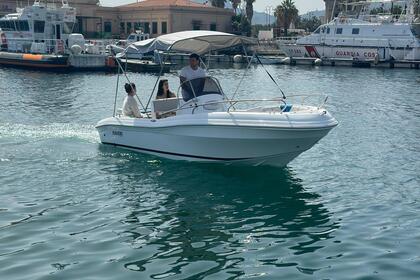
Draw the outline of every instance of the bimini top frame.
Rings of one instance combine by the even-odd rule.
[[[129,46],[131,48],[135,48],[139,53],[143,54],[156,51],[165,52],[194,53],[201,55],[211,52],[243,45],[255,44],[257,43],[256,39],[236,35],[232,34],[214,31],[202,31],[199,30],[195,31],[185,31],[168,34],[160,36],[159,37],[137,42]]]
[[[128,81],[128,78],[118,59],[125,56],[126,52],[129,48],[134,49],[141,54],[144,54],[153,52],[158,54],[163,53],[175,52],[180,53],[195,53],[201,55],[207,54],[213,51],[218,51],[235,47],[242,46],[246,55],[246,45],[258,44],[256,39],[222,32],[212,31],[204,31],[198,30],[196,31],[183,31],[164,35],[154,38],[134,43],[127,47],[126,51],[123,52],[117,55],[117,61],[119,68],[119,74],[121,69]],[[139,99],[139,100],[144,112],[147,113],[147,110],[162,72],[161,71],[145,107]],[[271,75],[257,57],[257,59],[264,68],[267,73],[280,90],[284,98],[286,98],[283,92]],[[114,117],[116,109],[117,92],[116,93],[114,107]],[[249,69],[253,58],[249,60],[247,69]],[[162,61],[159,57],[159,61],[161,64],[161,69],[163,69]],[[233,99],[237,92],[236,90],[231,99]],[[118,92],[118,81],[117,83],[117,90]]]

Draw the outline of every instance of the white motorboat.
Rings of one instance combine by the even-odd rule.
[[[420,29],[418,24],[419,20],[419,6],[412,0],[406,0],[404,1],[390,1],[393,2],[403,2],[403,13],[395,15],[391,14],[384,14],[370,15],[370,6],[379,2],[375,1],[365,1],[352,3],[359,11],[357,15],[352,15],[342,14],[328,23],[320,26],[310,35],[300,38],[295,42],[291,44],[288,40],[278,39],[279,48],[290,57],[307,57],[327,59],[353,59],[371,61],[405,60],[409,61],[420,60]]]
[[[141,30],[137,30],[129,35],[127,39],[128,40],[120,40],[115,44],[111,44],[107,46],[106,45],[106,49],[110,51],[111,53],[116,54],[124,53],[124,58],[129,59],[137,59],[139,60],[143,58],[143,54],[139,53],[135,48],[126,48],[130,45],[134,43],[150,39],[150,35],[149,33],[145,33]]]
[[[228,164],[242,164],[284,166],[300,154],[312,147],[335,127],[338,123],[323,106],[310,106],[286,102],[284,97],[269,99],[234,99],[234,94],[231,99],[224,93],[218,80],[212,76],[188,81],[181,86],[176,98],[155,100],[150,112],[145,111],[145,118],[130,118],[114,112],[114,116],[100,121],[96,126],[102,143],[113,145],[145,153],[172,159],[206,162],[220,162]],[[151,42],[135,44],[141,54],[153,50],[163,51],[192,52],[203,54],[220,49],[247,43],[251,39],[225,33],[209,31],[187,31],[164,35]],[[253,108],[243,108],[242,104],[254,104]]]

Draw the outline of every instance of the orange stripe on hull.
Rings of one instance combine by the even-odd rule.
[[[41,61],[43,59],[43,55],[26,54],[25,55],[24,53],[22,57],[25,61],[26,60]]]

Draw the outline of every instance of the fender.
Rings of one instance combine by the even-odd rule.
[[[1,49],[3,50],[7,50],[8,48],[8,43],[7,38],[4,32],[2,32],[1,34],[0,32],[1,42]]]

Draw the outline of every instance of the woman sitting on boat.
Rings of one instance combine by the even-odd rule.
[[[123,115],[126,116],[136,118],[142,118],[137,102],[134,97],[136,94],[136,87],[134,83],[126,83],[125,85],[125,89],[127,93],[127,95],[124,100],[123,105]]]
[[[158,90],[157,94],[156,99],[162,99],[173,98],[177,96],[172,92],[169,89],[169,84],[167,79],[161,79],[158,86]]]

